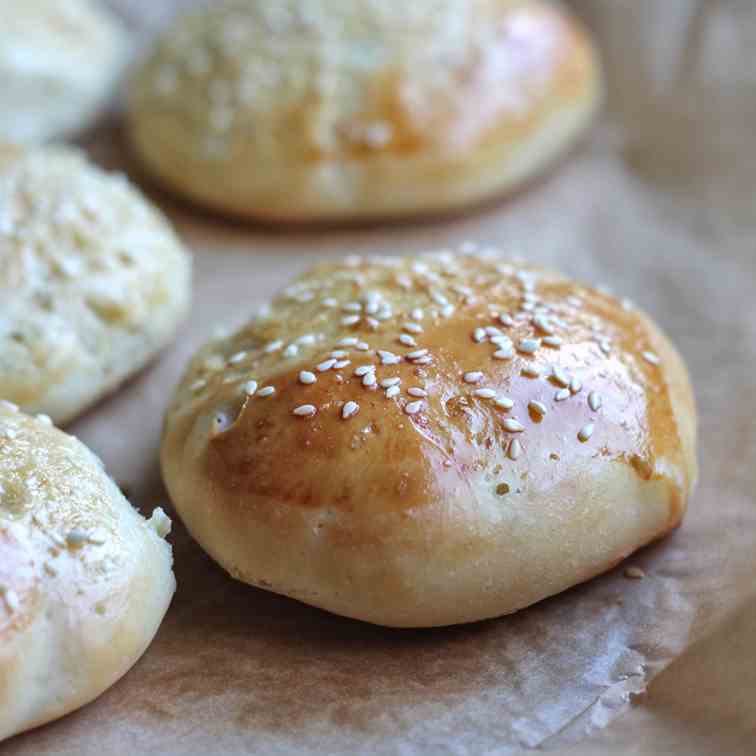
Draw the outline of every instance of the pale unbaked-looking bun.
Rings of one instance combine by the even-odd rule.
[[[105,174],[72,149],[45,147],[26,150],[0,145],[0,396],[22,405],[26,411],[48,413],[57,423],[67,421],[147,363],[173,336],[189,305],[191,260],[165,219],[121,176]]]
[[[344,615],[394,627],[434,626],[473,621],[512,612],[601,573],[680,523],[696,476],[696,412],[686,370],[676,351],[654,323],[627,302],[574,282],[553,271],[504,260],[489,250],[467,255],[441,253],[413,258],[358,258],[322,265],[283,291],[268,311],[232,336],[207,344],[191,362],[166,418],[161,453],[164,478],[179,514],[197,541],[235,578]]]
[[[90,0],[15,0],[2,3],[2,21],[0,25],[0,138],[16,142],[33,143],[66,136],[88,126],[107,102],[126,63],[129,46],[125,32],[120,23],[100,5]]]
[[[0,400],[0,740],[64,715],[92,700],[118,680],[145,651],[159,627],[175,589],[170,545],[163,538],[170,530],[170,520],[157,508],[148,521],[135,511],[103,469],[101,461],[78,440],[54,428],[46,416],[32,417],[23,414],[13,405]]]
[[[186,16],[164,35],[131,83],[129,111],[130,137],[145,166],[166,184],[198,202],[232,214],[272,220],[370,219],[455,210],[517,186],[540,171],[582,133],[596,110],[601,94],[601,77],[595,50],[585,31],[563,10],[543,0],[228,0]]]

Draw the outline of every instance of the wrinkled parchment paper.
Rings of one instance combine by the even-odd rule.
[[[184,362],[219,321],[238,323],[284,282],[322,256],[381,251],[398,254],[475,238],[627,294],[661,323],[687,358],[699,401],[701,481],[682,529],[628,560],[647,572],[644,580],[628,580],[621,568],[509,618],[434,631],[395,631],[349,621],[234,582],[210,561],[176,521],[172,535],[179,589],[155,643],[130,673],[99,700],[74,715],[5,743],[5,754],[247,753],[509,754],[530,747],[589,754],[667,754],[752,753],[756,746],[756,459],[756,152],[756,5],[752,1],[656,0],[575,0],[574,7],[597,35],[608,67],[609,99],[598,128],[558,170],[520,195],[463,217],[390,227],[280,231],[231,223],[182,205],[146,185],[149,195],[168,212],[196,257],[195,307],[176,344],[152,366],[70,428],[101,455],[115,478],[129,487],[133,503],[146,512],[166,501],[156,458],[162,412]],[[117,118],[84,142],[98,161],[144,181],[125,149]],[[152,26],[172,5],[138,0],[114,0],[136,25]]]

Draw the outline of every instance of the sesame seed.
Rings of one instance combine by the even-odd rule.
[[[351,364],[351,360],[339,360],[334,364],[334,368],[335,370],[339,370]]]
[[[335,366],[338,360],[332,358],[319,363],[315,368],[320,372],[325,372],[329,370]]]
[[[262,349],[266,353],[271,353],[280,350],[283,346],[283,341],[279,340],[274,341],[270,342]]]
[[[380,324],[378,320],[372,317],[367,317],[366,322],[370,329],[375,331],[379,328]]]
[[[588,441],[591,437],[594,431],[594,423],[588,423],[579,430],[578,435],[578,440],[582,442]]]
[[[412,352],[407,353],[406,358],[412,360],[416,360],[428,354],[428,349],[419,349],[421,350],[416,350]]]
[[[552,335],[554,333],[554,329],[550,321],[544,316],[540,315],[536,315],[533,319],[534,324],[538,330],[548,335]]]
[[[344,311],[356,313],[361,311],[362,307],[361,303],[357,302],[347,302],[341,307]]]
[[[446,305],[442,307],[441,312],[442,317],[447,318],[451,317],[455,313],[455,309],[454,305],[450,304],[446,304]]]
[[[578,308],[582,306],[583,302],[579,297],[575,296],[569,296],[566,301],[573,307]]]
[[[591,410],[595,412],[601,408],[603,401],[601,395],[595,391],[591,391],[588,396],[588,404]]]
[[[505,410],[509,410],[515,405],[512,399],[505,397],[500,397],[495,400],[495,405],[500,408]]]
[[[317,409],[314,405],[310,404],[305,404],[297,407],[293,410],[293,415],[301,417],[310,417],[316,414]]]
[[[387,398],[392,398],[400,393],[400,389],[398,385],[393,385],[386,390],[385,394]]]
[[[513,344],[509,336],[503,335],[495,335],[490,338],[490,342],[500,347],[507,347],[511,348]]]
[[[496,393],[495,390],[488,388],[480,388],[473,391],[474,396],[484,399],[492,399],[496,397]]]
[[[523,425],[520,422],[513,418],[507,418],[502,421],[503,426],[506,431],[514,433],[523,432],[525,429]]]
[[[369,344],[363,341],[359,341],[355,344],[355,348],[359,351],[367,351],[370,349]]]
[[[342,408],[341,415],[343,419],[348,419],[352,417],[358,413],[360,408],[356,402],[352,401],[347,401]]]
[[[440,306],[444,306],[448,304],[448,299],[444,295],[439,292],[432,292],[430,296],[433,302]]]
[[[410,396],[423,398],[427,396],[427,392],[425,389],[418,387],[411,387],[406,391]]]
[[[521,373],[524,377],[536,378],[540,377],[541,373],[540,368],[534,365],[528,365],[522,366]]]
[[[345,337],[336,343],[340,346],[355,346],[359,342],[358,338],[354,337]]]
[[[407,403],[404,408],[405,413],[409,415],[414,415],[418,413],[422,408],[423,404],[423,400],[419,400]]]
[[[369,301],[365,306],[365,310],[366,314],[370,315],[374,315],[379,312],[380,306],[377,301]]]
[[[397,385],[401,383],[401,377],[388,377],[390,378],[385,378],[380,381],[381,388],[388,388]]]
[[[317,380],[315,374],[309,371],[304,371],[300,371],[298,378],[299,382],[306,385],[314,384]]]
[[[472,384],[480,382],[484,376],[482,372],[478,371],[470,371],[463,374],[463,382]]]
[[[275,387],[271,386],[266,386],[262,388],[257,392],[258,397],[267,397],[273,395],[276,391]]]
[[[296,343],[300,345],[310,345],[315,344],[317,339],[315,335],[310,333],[311,334],[305,334],[300,337],[296,338]]]
[[[500,349],[493,353],[493,358],[499,360],[507,360],[512,359],[514,355],[514,350],[510,347],[505,347]]]
[[[581,381],[574,377],[570,382],[569,389],[572,394],[578,394],[582,389],[582,385]]]
[[[562,388],[556,392],[554,396],[554,400],[558,402],[565,400],[571,396],[570,392],[568,388]]]
[[[390,306],[386,305],[380,309],[377,315],[378,320],[383,321],[390,319],[393,315],[393,311]]]
[[[203,379],[198,379],[189,386],[189,390],[195,393],[199,391],[207,385],[207,381]]]
[[[214,415],[212,422],[212,429],[211,429],[214,434],[218,434],[222,432],[227,429],[230,424],[229,419],[225,414],[219,412]]]
[[[45,425],[52,426],[53,422],[51,418],[46,414],[40,413],[35,416],[37,421]]]
[[[648,351],[644,351],[642,354],[643,359],[647,362],[653,365],[657,365],[660,363],[660,359],[655,353]]]
[[[494,339],[498,339],[503,337],[508,339],[508,337],[505,337],[499,329],[493,326],[488,326],[484,328],[486,336],[490,337],[492,342],[497,343]]]
[[[395,278],[397,283],[402,289],[408,290],[412,288],[412,281],[408,276],[404,275],[399,275]]]
[[[532,354],[537,351],[541,343],[539,339],[531,339],[527,338],[522,340],[517,344],[517,349],[522,352],[528,354]]]
[[[547,414],[547,407],[542,403],[535,400],[530,401],[528,406],[531,411],[542,417]]]
[[[89,538],[88,533],[78,528],[74,528],[66,534],[65,539],[66,545],[70,548],[79,548],[87,542]]]
[[[421,325],[415,322],[408,322],[403,325],[403,329],[408,332],[417,334],[423,332],[423,329]]]
[[[424,313],[422,309],[420,308],[414,308],[411,312],[411,317],[415,320],[422,320],[424,317]]]
[[[427,355],[413,360],[413,364],[418,365],[424,365],[431,364],[432,360],[431,356]]]
[[[544,346],[557,349],[561,347],[563,343],[563,341],[560,337],[556,336],[548,336],[543,338],[542,342]]]
[[[241,362],[245,359],[247,355],[247,351],[240,351],[231,356],[228,360],[229,364],[237,364]]]
[[[387,351],[383,350],[379,350],[378,353],[382,365],[388,365],[397,364],[401,362],[402,358],[399,356]]]
[[[515,322],[509,314],[505,313],[501,313],[498,318],[499,322],[503,325],[509,327],[514,326]]]
[[[243,389],[244,393],[249,396],[253,396],[257,390],[258,385],[256,381],[251,380],[244,384]]]
[[[362,365],[357,367],[354,371],[354,376],[361,377],[376,370],[376,366],[371,364],[366,365]]]
[[[558,366],[554,365],[552,368],[552,374],[551,376],[554,381],[561,386],[565,387],[569,386],[570,382],[570,377]]]
[[[602,352],[606,355],[610,354],[611,350],[611,343],[608,339],[603,339],[599,341],[599,347]]]
[[[20,607],[20,601],[17,593],[13,589],[3,586],[0,587],[0,591],[10,612],[13,613],[17,612]]]
[[[398,338],[399,342],[406,346],[413,347],[417,346],[417,342],[413,337],[408,334],[401,334]]]
[[[624,311],[631,311],[635,309],[634,303],[628,298],[621,298],[621,305]]]
[[[509,445],[508,454],[509,458],[513,460],[517,460],[521,455],[522,451],[522,447],[520,443],[517,439],[513,439]]]
[[[297,344],[292,343],[287,346],[282,352],[282,356],[286,358],[291,358],[297,355],[299,351],[299,348]]]
[[[341,359],[347,357],[348,353],[347,351],[341,350],[333,350],[335,351],[331,351],[329,356],[332,358]]]
[[[341,325],[346,326],[351,326],[356,324],[360,322],[361,317],[357,314],[353,315],[346,316],[341,319]]]
[[[376,375],[372,372],[370,372],[365,374],[362,378],[362,385],[367,388],[375,387],[377,383]]]
[[[328,308],[332,308],[338,306],[338,301],[331,297],[321,300],[321,305]]]
[[[485,328],[479,327],[474,330],[472,334],[472,338],[476,343],[480,343],[486,340],[486,333]]]

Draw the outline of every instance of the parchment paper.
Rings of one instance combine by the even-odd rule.
[[[749,0],[698,2],[691,0],[575,1],[574,6],[598,36],[608,68],[609,99],[601,120],[588,139],[558,170],[520,195],[463,217],[389,227],[279,231],[224,221],[176,202],[146,185],[147,191],[168,213],[195,254],[196,286],[192,316],[173,347],[152,366],[70,428],[102,456],[114,477],[128,486],[132,501],[146,512],[166,502],[156,458],[162,412],[185,361],[219,321],[239,323],[276,288],[321,256],[380,251],[398,254],[475,238],[627,294],[663,325],[688,360],[700,408],[701,481],[682,529],[628,560],[646,571],[645,580],[627,580],[622,568],[509,618],[434,631],[394,631],[349,621],[234,582],[208,559],[176,520],[172,537],[179,588],[165,621],[148,653],[121,682],[81,712],[6,743],[7,754],[251,753],[509,754],[531,746],[587,754],[656,754],[753,753],[756,748],[756,467],[754,463],[756,391],[756,155],[752,146],[756,120],[756,4]],[[117,118],[85,142],[95,159],[145,182],[124,147]],[[119,0],[132,23],[150,26],[171,4]]]

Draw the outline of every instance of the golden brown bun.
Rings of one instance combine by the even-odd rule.
[[[15,0],[2,3],[2,21],[0,25],[0,138],[23,143],[34,143],[67,136],[91,124],[110,97],[127,61],[130,46],[124,28],[101,4],[92,0]]]
[[[102,463],[82,443],[52,427],[47,417],[27,417],[7,402],[0,402],[0,739],[55,719],[89,702],[117,681],[144,652],[158,629],[175,589],[170,546],[164,539],[171,521],[158,509],[147,522],[132,507],[102,468]]]
[[[164,36],[131,82],[129,114],[130,138],[146,166],[164,183],[202,204],[237,215],[276,220],[367,219],[455,210],[517,186],[539,171],[586,129],[600,101],[602,85],[596,53],[586,33],[562,10],[542,0],[258,0],[253,3],[230,0],[184,17]]]
[[[611,297],[546,270],[509,262],[489,253],[467,256],[442,253],[418,258],[379,258],[322,265],[281,293],[268,314],[226,339],[207,344],[191,363],[166,418],[161,454],[164,477],[178,512],[197,541],[236,578],[344,615],[394,627],[431,626],[472,621],[512,612],[602,572],[680,523],[696,475],[694,402],[684,364],[662,333],[646,316]],[[394,377],[402,379],[396,397],[379,382]],[[379,385],[359,374],[370,364]]]
[[[29,412],[44,412],[60,424],[72,418],[146,364],[173,337],[189,306],[191,261],[167,221],[123,177],[105,174],[72,149],[47,147],[25,150],[0,143],[0,374],[0,397],[16,402]]]

